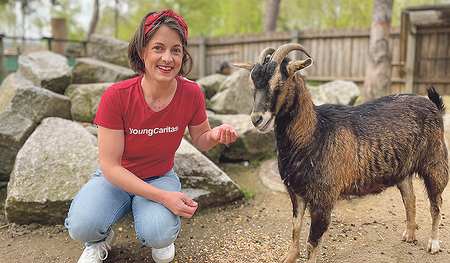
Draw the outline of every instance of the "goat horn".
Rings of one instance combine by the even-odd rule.
[[[309,57],[311,57],[306,51],[302,45],[295,43],[291,43],[289,44],[285,44],[279,47],[273,55],[272,58],[272,60],[278,62],[276,63],[281,63],[282,61],[288,53],[294,50],[299,50],[303,52]]]
[[[267,55],[270,55],[274,53],[275,51],[275,49],[270,47],[266,48],[261,52],[261,53],[258,60],[261,64],[263,64]]]

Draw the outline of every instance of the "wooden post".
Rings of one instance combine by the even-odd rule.
[[[199,47],[199,76],[200,78],[206,76],[206,40],[203,34],[200,36]]]
[[[6,64],[6,58],[4,53],[3,40],[4,35],[0,34],[0,56],[1,68],[1,72],[2,80],[4,80],[5,79],[7,75]]]
[[[67,42],[65,41],[67,38],[66,20],[63,18],[52,18],[51,21],[52,30],[52,34],[53,40],[51,44],[51,49],[53,52],[65,55],[67,51]]]
[[[405,81],[405,93],[413,93],[414,77],[415,51],[416,53],[416,31],[417,29],[415,25],[411,25],[410,29],[408,30],[407,43],[406,59],[405,76],[406,80]]]

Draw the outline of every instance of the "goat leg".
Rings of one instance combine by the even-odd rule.
[[[400,191],[405,208],[406,214],[406,227],[403,233],[402,237],[403,241],[412,242],[416,241],[415,230],[417,229],[416,220],[416,197],[414,191],[413,185],[412,176],[408,176],[400,183],[397,186]]]
[[[432,254],[439,252],[440,248],[439,243],[439,239],[438,230],[441,218],[442,193],[447,185],[449,179],[448,174],[448,168],[446,159],[437,165],[429,165],[428,170],[422,174],[428,195],[429,200],[430,204],[430,210],[432,222],[431,231],[431,237],[427,247],[427,251]],[[446,156],[445,144],[441,144],[443,150],[441,154]]]
[[[430,196],[430,211],[432,219],[432,223],[431,236],[427,247],[427,251],[432,254],[439,252],[440,248],[439,241],[438,228],[440,221],[441,215],[440,211],[440,207],[442,203],[441,194],[436,195],[432,200]]]
[[[296,262],[296,259],[299,258],[300,250],[300,244],[299,244],[303,218],[306,206],[304,200],[291,191],[289,191],[292,204],[293,208],[293,226],[292,243],[289,251],[285,254],[281,260],[282,263],[289,263]]]
[[[323,235],[327,230],[330,222],[331,210],[322,208],[310,208],[311,220],[310,234],[309,234],[307,246],[307,259],[311,262],[316,262],[317,255],[318,249],[321,239]]]

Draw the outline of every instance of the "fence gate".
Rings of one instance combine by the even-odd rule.
[[[406,93],[426,94],[426,90],[429,86],[433,86],[441,95],[450,95],[450,5],[443,5],[441,6],[417,7],[406,8],[402,13],[401,42],[401,63],[406,81],[405,88]]]

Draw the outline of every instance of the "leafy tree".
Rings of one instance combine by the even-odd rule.
[[[17,16],[14,11],[14,8],[15,4],[11,2],[9,2],[5,0],[0,0],[0,33],[11,32],[15,35],[19,35],[19,31],[18,33],[16,28],[15,23]]]
[[[262,32],[263,24],[263,11],[264,6],[262,1],[254,0],[249,0],[245,1],[239,0],[230,0],[226,1],[221,1],[219,7],[220,5],[221,14],[220,16],[219,27],[215,30],[214,35],[226,35],[248,33]]]
[[[363,27],[370,27],[373,9],[374,0],[320,0],[310,1],[288,0],[283,0],[281,3],[277,29],[281,31],[290,30],[297,28],[301,30],[314,29],[342,28]],[[407,7],[417,5],[446,4],[450,3],[450,0],[432,0],[432,4],[430,0],[395,0],[392,15],[392,26],[396,26],[400,25],[401,10]]]
[[[52,17],[63,18],[66,20],[67,31],[67,35],[68,39],[75,40],[84,40],[86,30],[76,21],[76,16],[81,13],[81,5],[78,1],[64,0],[58,0],[57,5],[53,5],[51,8],[50,13]]]

